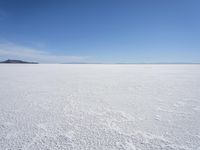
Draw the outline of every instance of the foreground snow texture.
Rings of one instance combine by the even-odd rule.
[[[51,150],[75,149],[107,150],[184,150],[191,149],[200,150],[200,65],[0,65],[0,149],[3,150],[9,149],[14,150],[36,150],[38,149]]]

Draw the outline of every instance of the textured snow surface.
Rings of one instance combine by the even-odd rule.
[[[14,65],[1,64],[0,67],[0,150],[52,150],[83,150],[87,149],[96,150],[188,150],[200,150],[200,65],[46,65]]]

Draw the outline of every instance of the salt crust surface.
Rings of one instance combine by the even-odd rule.
[[[0,150],[64,150],[71,149],[79,150],[83,149],[100,150],[191,150],[200,150],[200,65],[99,65],[45,65],[41,64],[35,65],[0,65]]]

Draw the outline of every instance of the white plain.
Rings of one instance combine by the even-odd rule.
[[[197,149],[200,147],[200,65],[107,65],[99,64],[93,65],[89,64],[81,65],[77,65],[30,64],[23,65],[19,64],[0,64],[0,149],[3,150],[9,149],[13,150],[22,149],[27,150],[48,149],[53,150],[70,149],[74,149],[78,150],[82,149],[101,150],[117,149],[134,150],[153,150],[168,149],[172,150]]]

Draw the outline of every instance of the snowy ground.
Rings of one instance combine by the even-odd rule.
[[[60,150],[70,149],[83,150],[87,149],[96,150],[183,150],[191,149],[194,150],[200,150],[200,65],[41,65],[10,65],[2,64],[0,67],[0,150],[35,150],[39,149]]]

